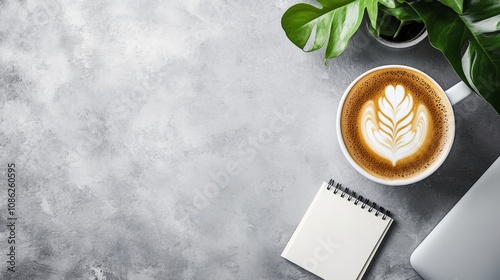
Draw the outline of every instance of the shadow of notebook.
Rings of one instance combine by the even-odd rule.
[[[414,269],[426,280],[500,280],[500,157],[493,164],[433,230],[415,250],[411,256],[410,261]]]

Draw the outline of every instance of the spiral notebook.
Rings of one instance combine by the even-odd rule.
[[[392,223],[393,219],[388,216],[389,212],[376,204],[335,182],[331,179],[328,183],[324,182],[317,193],[281,255],[281,256],[324,279],[340,279],[344,280],[361,279],[369,265]]]

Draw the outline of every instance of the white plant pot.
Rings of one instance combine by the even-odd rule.
[[[370,23],[366,21],[366,27],[369,34],[377,41],[383,45],[394,49],[403,49],[412,47],[416,45],[425,39],[428,35],[427,30],[424,28],[418,35],[411,39],[407,41],[399,42],[390,41],[385,39],[381,37],[378,37],[374,35],[370,32]]]

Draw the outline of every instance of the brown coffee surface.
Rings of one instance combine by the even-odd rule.
[[[340,122],[342,137],[346,147],[353,160],[362,168],[373,176],[383,179],[392,180],[411,178],[424,172],[446,153],[453,138],[454,129],[453,118],[452,109],[442,89],[421,73],[403,68],[382,68],[363,77],[354,84],[347,95],[342,109]],[[398,87],[402,85],[406,93],[413,97],[413,115],[417,114],[417,108],[420,104],[426,107],[428,125],[421,144],[416,151],[405,157],[398,159],[396,163],[374,151],[373,145],[365,141],[366,137],[363,137],[361,123],[363,107],[368,102],[372,101],[378,111],[380,99],[386,95],[385,91],[388,86]],[[381,119],[377,118],[376,122],[379,123]]]

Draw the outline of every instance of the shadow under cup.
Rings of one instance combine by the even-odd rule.
[[[424,73],[411,67],[399,65],[388,65],[372,69],[359,76],[346,90],[340,102],[337,117],[337,133],[340,146],[346,158],[357,171],[366,177],[376,182],[387,185],[405,185],[417,182],[429,176],[443,163],[450,151],[453,142],[455,129],[454,117],[452,105],[445,92],[433,79]]]

